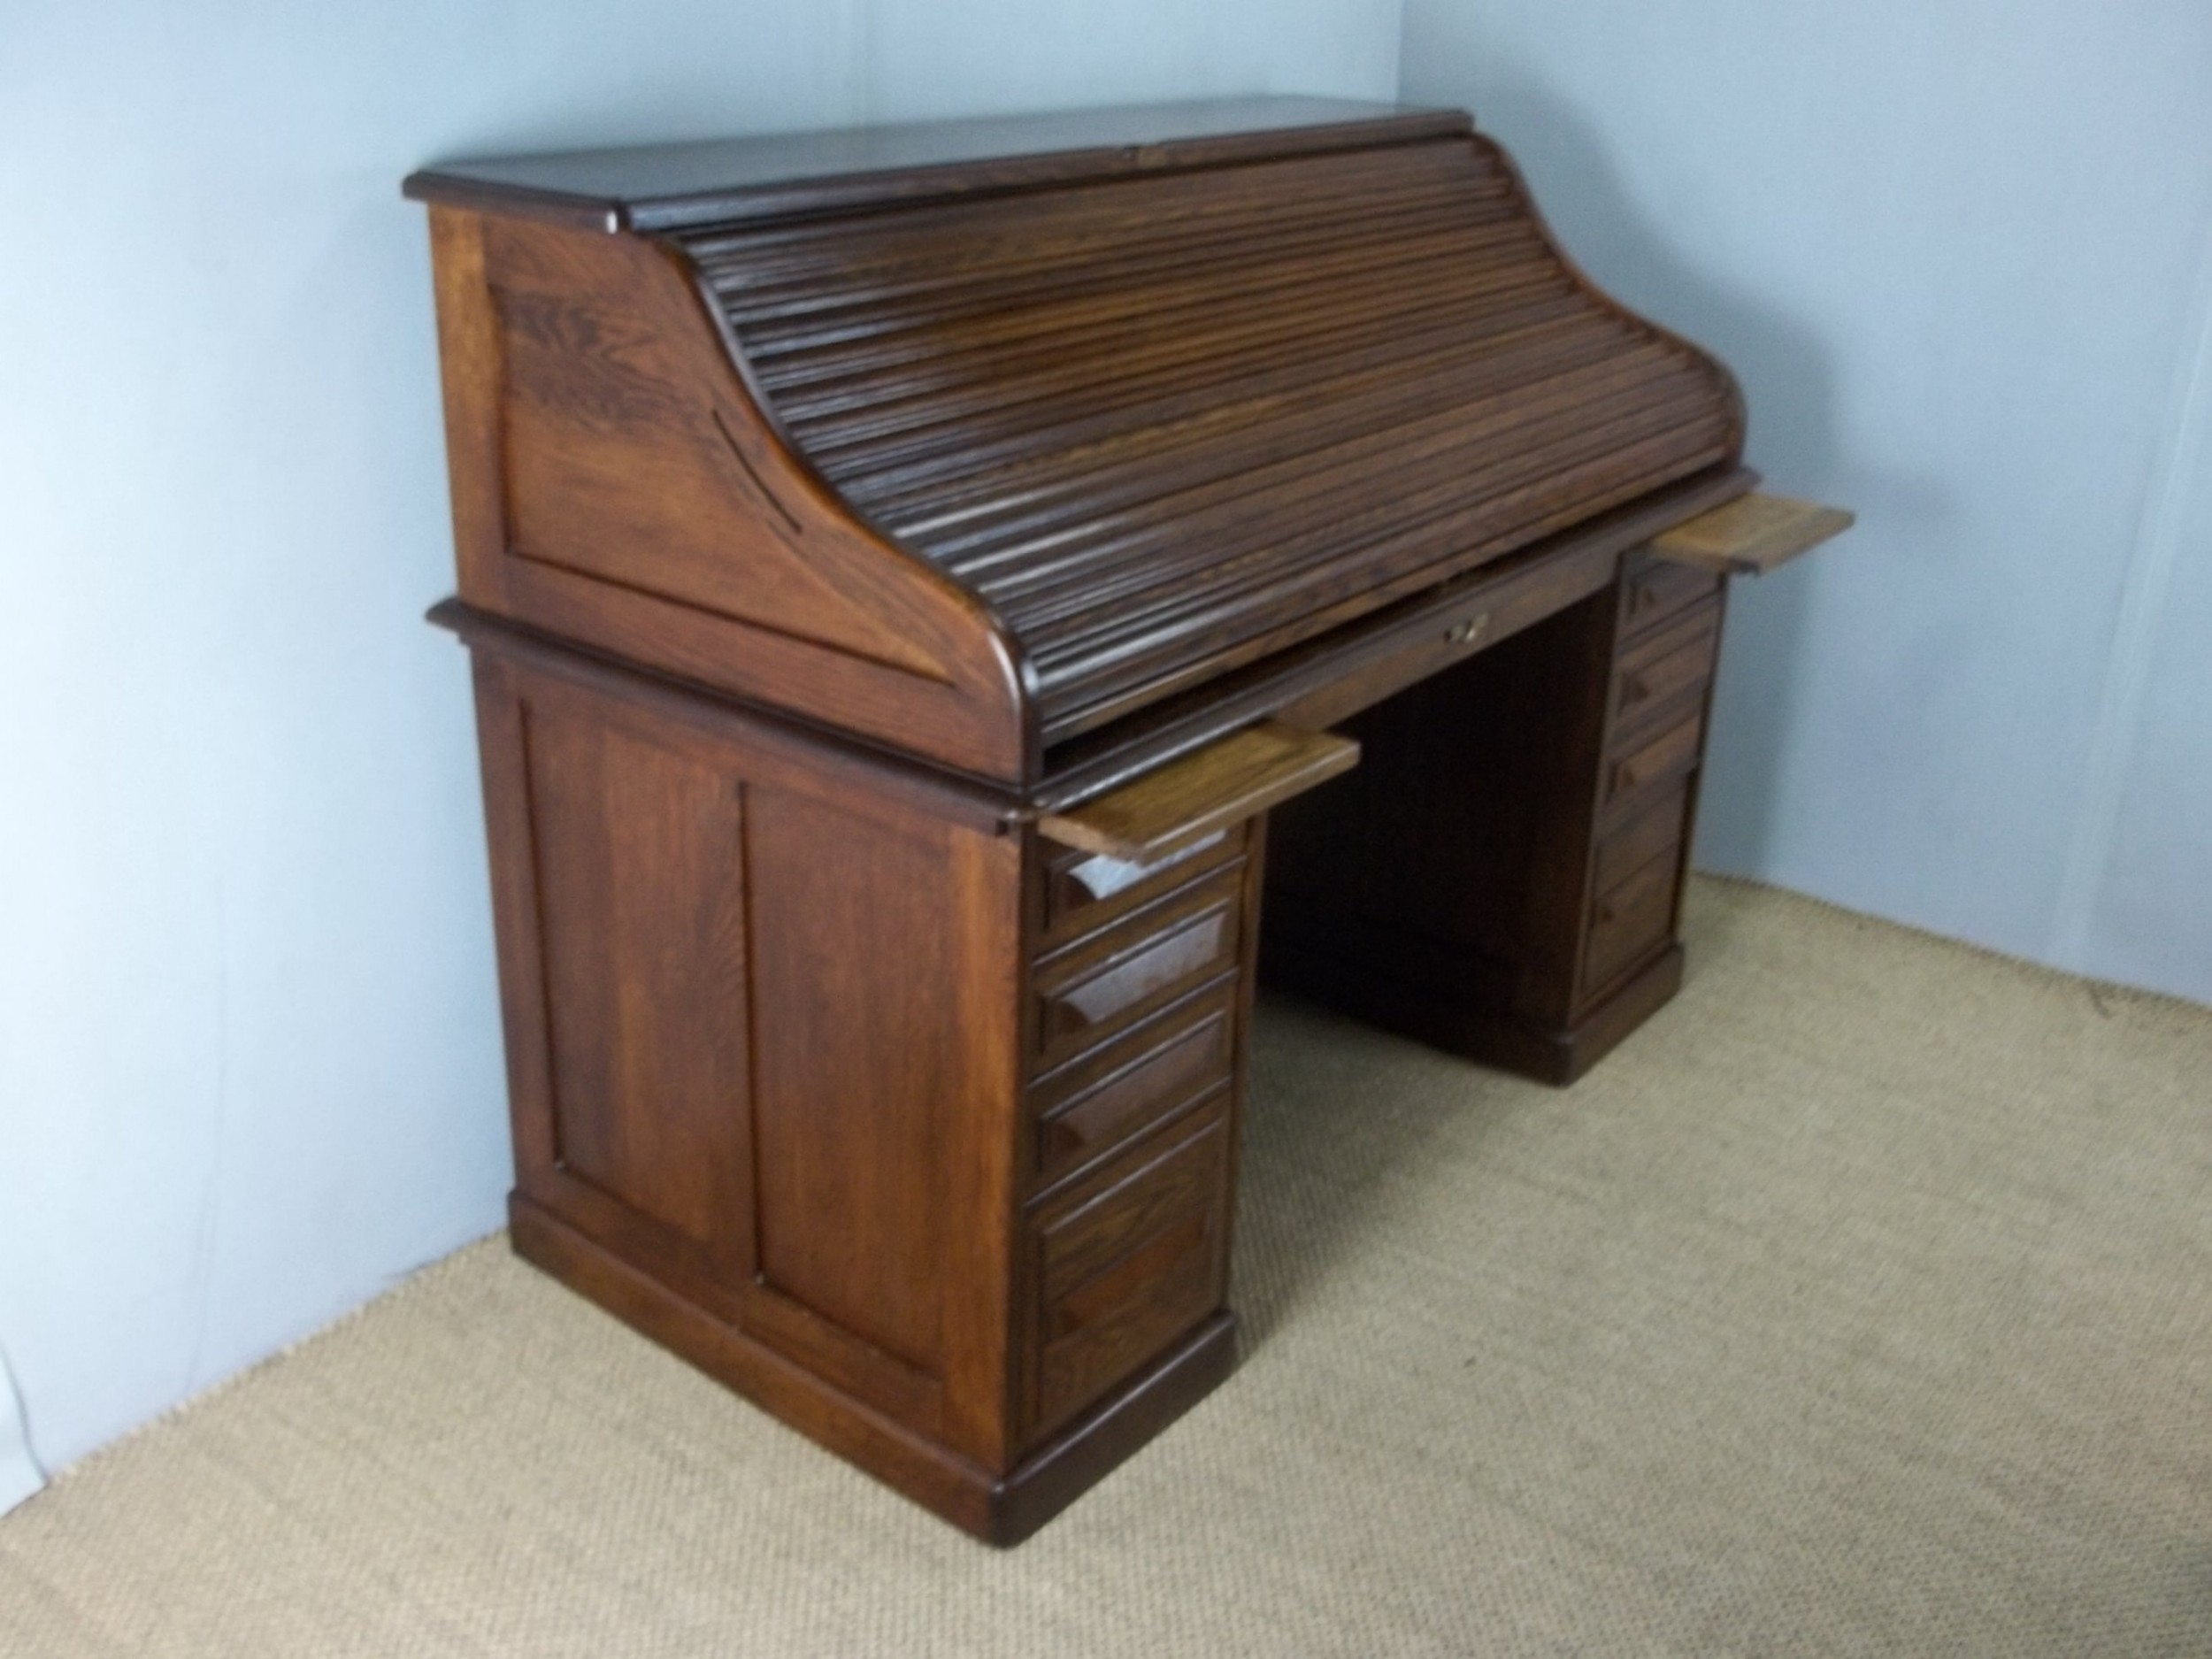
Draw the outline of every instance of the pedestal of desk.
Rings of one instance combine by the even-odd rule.
[[[1052,843],[1003,803],[551,645],[488,632],[477,642],[477,690],[516,1155],[511,1238],[525,1256],[799,1429],[971,1532],[1005,1544],[1033,1530],[1211,1387],[1234,1363],[1234,1319],[1225,1306],[1265,816],[1219,816],[1142,866]]]
[[[1273,819],[1262,979],[1447,1049],[1554,1083],[1571,1083],[1674,993],[1683,965],[1676,933],[1724,603],[1719,576],[1632,554],[1611,588],[1354,717],[1340,728],[1363,744],[1359,770],[1279,810]]]

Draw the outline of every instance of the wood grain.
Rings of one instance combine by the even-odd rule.
[[[1732,382],[1708,357],[1620,311],[1559,258],[1504,155],[1486,139],[1453,134],[1425,139],[847,215],[687,229],[678,235],[780,430],[857,514],[969,587],[1001,618],[1033,665],[1047,749],[1735,457],[1741,425]]]
[[[1221,1378],[1234,1357],[1227,1282],[1264,883],[1270,972],[1378,1022],[1558,1081],[1576,1076],[1674,991],[1682,969],[1675,933],[1729,569],[1769,567],[1849,516],[1747,493],[1741,398],[1724,367],[1601,294],[1554,245],[1509,158],[1460,112],[1269,101],[575,155],[442,168],[407,185],[431,202],[460,595],[433,612],[473,649],[517,1165],[513,1238],[530,1258],[951,1521],[998,1542],[1028,1531]]]
[[[1063,844],[1142,866],[1165,857],[1180,847],[1247,819],[1354,766],[1359,758],[1358,743],[1344,738],[1265,721],[1161,767],[1120,788],[1040,819],[1040,833]]]
[[[1653,540],[1650,550],[1662,559],[1724,573],[1763,574],[1841,533],[1855,521],[1855,515],[1847,511],[1765,493],[1753,493],[1671,529]]]

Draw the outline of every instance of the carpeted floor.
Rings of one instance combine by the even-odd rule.
[[[1694,892],[1692,981],[1678,1002],[1571,1094],[1525,1086],[1289,1003],[1266,1005],[1258,1031],[1235,1297],[1248,1317],[1245,1364],[1226,1386],[1030,1543],[1008,1555],[975,1545],[841,1464],[485,1242],[438,1264],[352,1319],[73,1470],[0,1525],[0,1651],[46,1659],[116,1655],[1536,1655],[2121,1656],[2212,1655],[2212,1011],[2096,987],[1754,887],[1705,881]]]

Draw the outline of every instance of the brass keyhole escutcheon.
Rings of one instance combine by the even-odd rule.
[[[1448,643],[1456,644],[1467,643],[1479,637],[1486,628],[1490,619],[1489,613],[1483,613],[1456,622],[1448,630],[1446,637]]]

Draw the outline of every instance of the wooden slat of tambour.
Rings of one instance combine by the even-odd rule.
[[[1555,294],[1539,303],[1501,308],[1489,324],[1459,317],[1406,333],[1388,332],[1356,348],[1283,364],[1248,365],[1206,386],[1133,403],[1041,434],[1027,428],[997,449],[982,472],[902,469],[859,475],[841,486],[848,497],[895,534],[925,534],[979,511],[1034,500],[1097,478],[1102,485],[1125,465],[1139,473],[1156,450],[1202,450],[1262,425],[1315,417],[1334,419],[1347,403],[1451,395],[1447,386],[1495,363],[1512,363],[1555,342],[1563,354],[1597,348],[1584,319],[1565,315],[1572,301]]]
[[[1425,589],[1596,514],[1629,503],[1696,469],[1667,471],[1655,484],[1642,478],[1577,495],[1582,481],[1570,477],[1561,484],[1564,505],[1522,518],[1510,528],[1474,539],[1466,513],[1432,522],[1393,539],[1386,561],[1371,549],[1363,549],[1355,580],[1338,572],[1325,580],[1296,575],[1183,622],[1147,643],[1150,656],[1126,649],[1117,662],[1083,664],[1086,673],[1066,672],[1047,693],[1043,736],[1048,745],[1095,728],[1133,710],[1290,647],[1389,603]]]
[[[1349,597],[1373,592],[1402,566],[1386,555],[1393,550],[1421,570],[1432,567],[1440,544],[1470,563],[1584,517],[1586,500],[1613,506],[1685,472],[1656,467],[1608,484],[1606,474],[1619,475],[1619,457],[1671,457],[1684,450],[1684,440],[1662,426],[1649,440],[1622,452],[1608,442],[1594,448],[1592,460],[1565,474],[1540,473],[1489,506],[1495,522],[1484,525],[1480,510],[1465,510],[1389,527],[1371,544],[1349,535],[1360,556],[1348,576],[1341,559],[1327,548],[1317,549],[1301,564],[1272,559],[1261,572],[1168,595],[1162,606],[1126,623],[1102,624],[1034,652],[1039,680],[1054,702],[1118,670],[1149,679],[1154,672],[1144,661],[1187,644],[1228,644],[1249,636],[1273,613],[1302,614],[1340,589]],[[1545,491],[1570,497],[1572,507],[1541,511]],[[1530,511],[1509,515],[1507,509],[1522,504]]]
[[[1645,342],[1632,356],[1603,355],[1550,373],[1541,363],[1528,378],[1448,400],[1445,407],[1394,421],[1377,411],[1369,421],[1348,427],[1309,421],[1296,434],[1300,448],[1279,432],[1265,456],[1240,446],[1221,446],[1208,476],[1187,484],[1156,471],[1157,488],[1122,511],[1094,495],[1094,509],[1078,518],[1064,511],[1034,527],[1026,523],[972,534],[905,533],[945,565],[1003,603],[1076,567],[1103,576],[1118,562],[1114,553],[1147,532],[1171,525],[1177,536],[1204,535],[1240,515],[1239,503],[1266,495],[1265,508],[1303,507],[1354,482],[1364,484],[1381,473],[1409,474],[1449,467],[1469,448],[1491,446],[1506,433],[1517,449],[1542,443],[1564,424],[1585,424],[1595,402],[1679,371],[1679,364],[1656,342]],[[1011,579],[996,574],[1011,564],[1021,567]]]
[[[1499,285],[1502,272],[1532,265],[1559,275],[1524,226],[1471,227],[1448,223],[1431,227],[1374,226],[1363,245],[1335,248],[1308,261],[1271,249],[1237,269],[1213,267],[1195,257],[1144,281],[1145,273],[1087,273],[1117,280],[1013,287],[979,282],[966,309],[941,316],[916,317],[910,313],[841,315],[798,337],[784,353],[761,353],[755,345],[770,331],[760,324],[738,326],[762,382],[810,412],[839,386],[895,387],[916,357],[950,353],[956,362],[986,362],[1018,352],[1025,343],[1073,343],[1078,350],[1098,356],[1118,342],[1099,331],[1109,325],[1171,325],[1190,349],[1205,351],[1217,326],[1232,334],[1269,320],[1269,307],[1251,303],[1275,296],[1307,296],[1383,281],[1392,270],[1417,266],[1440,286],[1418,288],[1401,298],[1422,306],[1448,308],[1455,286],[1475,289]],[[1206,313],[1206,305],[1226,293],[1247,302],[1227,312]]]
[[[1142,585],[1164,555],[1191,584],[1236,579],[1251,559],[1282,561],[1317,541],[1337,541],[1365,526],[1418,520],[1447,506],[1487,499],[1546,466],[1576,458],[1592,440],[1626,440],[1671,416],[1645,403],[1621,401],[1594,406],[1559,405],[1521,419],[1514,410],[1489,413],[1479,432],[1461,433],[1435,422],[1396,445],[1388,431],[1322,459],[1297,457],[1228,481],[1221,488],[1238,492],[1133,529],[1112,546],[1087,542],[1049,562],[1035,557],[1014,570],[976,579],[976,586],[1023,627],[1035,630],[1041,652],[1057,622],[1072,612],[1114,613],[1109,627],[1139,621],[1127,606],[1129,586]],[[1286,532],[1279,509],[1301,528]],[[1479,454],[1481,468],[1471,474],[1466,463]]]
[[[1018,638],[1034,673],[1045,741],[1056,742],[1574,523],[1726,461],[1740,436],[1732,395],[1710,363],[1610,305],[1558,261],[1507,165],[1486,140],[1455,138],[1309,158],[685,235],[710,293],[731,320],[755,379],[794,444],[858,513],[982,595]]]
[[[793,374],[814,375],[809,359],[845,360],[873,349],[897,349],[914,332],[989,316],[1009,301],[1143,287],[1148,274],[1177,280],[1222,265],[1244,265],[1247,279],[1263,280],[1267,264],[1300,250],[1301,242],[1277,234],[1221,250],[1204,241],[1143,250],[1134,258],[1127,250],[1099,255],[1071,268],[1040,273],[973,271],[967,284],[931,303],[882,301],[867,290],[841,285],[814,295],[803,311],[766,296],[760,306],[725,306],[747,342],[749,357],[766,384],[780,384]],[[1329,237],[1330,244],[1390,242],[1417,231],[1491,237],[1511,245],[1511,232],[1526,234],[1526,226],[1502,213],[1436,204],[1410,221],[1349,204],[1333,229],[1301,234]]]
[[[1234,262],[1256,250],[1323,250],[1361,239],[1378,226],[1474,228],[1517,221],[1502,195],[1471,199],[1464,192],[1430,188],[1417,193],[1387,191],[1336,204],[1312,204],[1300,215],[1252,214],[1187,231],[1148,222],[1124,234],[1096,238],[1093,246],[1041,246],[1032,227],[1019,223],[999,234],[1010,251],[995,260],[973,244],[955,249],[939,235],[906,245],[887,237],[856,249],[842,261],[814,260],[794,269],[766,267],[737,253],[700,269],[734,326],[757,328],[765,364],[798,349],[816,331],[836,328],[850,317],[877,315],[906,326],[974,312],[979,287],[1005,291],[1026,286],[1074,292],[1091,283],[1134,277],[1194,256],[1211,265]]]
[[[1066,288],[1005,291],[979,286],[987,301],[972,314],[914,323],[903,319],[845,324],[849,338],[813,339],[786,357],[752,359],[760,383],[798,404],[812,391],[864,385],[885,392],[902,386],[914,362],[943,355],[955,365],[987,365],[1018,356],[1025,345],[1048,343],[1097,357],[1127,346],[1127,340],[1097,332],[1108,321],[1173,333],[1187,350],[1203,353],[1275,321],[1270,309],[1248,302],[1279,294],[1287,299],[1381,285],[1399,310],[1448,311],[1470,296],[1525,281],[1533,270],[1557,280],[1564,276],[1520,227],[1477,246],[1466,233],[1398,240],[1378,234],[1363,257],[1331,270],[1327,284],[1287,260],[1276,271],[1248,269],[1231,281],[1214,273],[1187,273],[1180,297],[1128,281],[1104,293]],[[1387,282],[1392,271],[1404,272],[1417,264],[1425,282],[1410,289]],[[1205,309],[1225,293],[1247,302],[1219,312]],[[738,331],[749,343],[762,331],[748,327]]]
[[[1362,251],[1359,267],[1332,270],[1330,282],[1250,278],[1240,285],[1190,282],[1171,292],[1142,290],[1046,304],[1009,305],[959,336],[936,339],[945,357],[835,382],[816,395],[778,402],[788,428],[810,439],[828,457],[969,414],[992,415],[1033,389],[1048,396],[1069,387],[1075,365],[1088,357],[1125,380],[1160,365],[1252,349],[1265,335],[1293,342],[1369,303],[1384,303],[1408,282],[1430,281],[1432,287],[1414,288],[1422,309],[1558,280],[1531,247],[1511,264],[1490,267],[1470,263],[1450,241]]]
[[[1238,558],[1204,566],[1169,583],[1154,585],[1161,598],[1148,611],[1125,591],[1089,613],[1079,607],[1027,620],[1038,644],[1033,657],[1048,680],[1071,657],[1093,657],[1125,639],[1157,635],[1183,618],[1208,609],[1220,592],[1329,579],[1317,570],[1348,546],[1372,573],[1394,568],[1398,550],[1420,555],[1418,544],[1448,534],[1455,549],[1498,534],[1516,535],[1549,511],[1548,492],[1586,495],[1616,476],[1620,487],[1640,494],[1648,472],[1672,470],[1674,457],[1717,450],[1720,434],[1675,426],[1664,411],[1647,411],[1635,419],[1584,434],[1574,449],[1548,449],[1509,467],[1485,467],[1478,488],[1446,480],[1404,499],[1359,497],[1349,510],[1319,518],[1294,535],[1249,540]]]
[[[1348,204],[1409,199],[1446,192],[1473,204],[1510,194],[1505,180],[1472,164],[1466,148],[1448,142],[1347,154],[1319,162],[1267,164],[1231,173],[1195,173],[1102,183],[1040,195],[983,198],[745,230],[734,234],[688,232],[682,240],[703,269],[718,273],[755,271],[770,280],[822,280],[837,288],[917,257],[935,269],[989,270],[1036,251],[1059,260],[1112,252],[1133,237],[1165,239],[1251,224],[1296,224],[1333,216]]]
[[[709,279],[733,326],[747,334],[763,375],[780,380],[795,373],[794,357],[868,351],[882,338],[968,321],[992,311],[991,300],[1028,296],[1042,298],[1125,290],[1156,281],[1173,282],[1243,266],[1253,276],[1256,258],[1323,258],[1380,240],[1444,235],[1469,237],[1475,250],[1509,242],[1529,228],[1504,208],[1445,200],[1347,205],[1327,224],[1225,229],[1199,237],[1164,242],[1149,239],[1075,257],[1077,263],[1048,265],[1032,256],[1011,268],[972,271],[967,283],[857,282],[850,276],[798,298],[777,291],[735,290]]]
[[[1363,326],[1340,325],[1316,336],[1294,328],[1252,329],[1233,343],[1241,349],[1206,358],[1136,349],[1083,381],[1079,392],[1069,392],[1065,368],[1057,381],[1031,375],[1014,380],[998,403],[981,397],[956,420],[940,414],[933,426],[853,452],[818,454],[818,464],[842,489],[905,488],[959,477],[987,481],[1000,464],[1064,448],[1090,436],[1144,423],[1165,396],[1176,409],[1203,408],[1210,395],[1227,402],[1298,347],[1302,359],[1322,364],[1366,349],[1400,326],[1411,330],[1441,319],[1394,312],[1379,304]],[[1502,308],[1568,303],[1563,286],[1555,280],[1493,296]]]
[[[925,243],[934,239],[992,252],[983,241],[1015,216],[1040,237],[1080,244],[1137,220],[1168,227],[1197,220],[1229,221],[1302,203],[1445,185],[1476,194],[1510,188],[1462,142],[1445,141],[1248,165],[1233,171],[1194,171],[1089,182],[1038,194],[978,195],[957,200],[894,205],[867,212],[726,227],[694,227],[678,234],[703,261],[721,261],[734,254],[773,261],[803,261],[816,249],[835,264],[901,236]]]
[[[1150,864],[1196,839],[1246,819],[1349,769],[1358,759],[1359,745],[1348,738],[1266,722],[1248,727],[1078,807],[1040,819],[1039,833],[1062,844],[1136,864]]]
[[[1002,489],[923,518],[873,507],[877,524],[926,548],[947,569],[979,576],[997,562],[994,551],[1012,547],[1085,517],[1095,522],[1116,509],[1187,498],[1182,493],[1212,480],[1251,477],[1256,468],[1297,455],[1317,458],[1358,441],[1381,442],[1389,434],[1411,441],[1426,426],[1487,400],[1601,363],[1617,362],[1616,343],[1585,334],[1560,344],[1538,338],[1517,353],[1486,353],[1440,360],[1431,372],[1416,378],[1395,364],[1389,372],[1340,380],[1313,396],[1325,401],[1320,419],[1303,399],[1271,398],[1237,422],[1210,421],[1204,445],[1190,445],[1187,434],[1155,426],[1127,434],[1118,446],[1086,456],[1079,468],[1064,465],[1032,486],[1018,468],[1007,468]]]
[[[1222,365],[1212,380],[1041,426],[1024,426],[972,444],[973,470],[942,457],[845,479],[840,487],[879,523],[891,527],[942,503],[950,508],[1039,488],[1081,488],[1124,458],[1139,465],[1165,450],[1199,451],[1255,419],[1332,409],[1337,397],[1355,396],[1379,384],[1404,385],[1422,378],[1409,370],[1432,360],[1454,375],[1489,350],[1502,354],[1551,340],[1565,350],[1568,335],[1588,332],[1566,312],[1572,300],[1555,291],[1537,303],[1499,307],[1493,328],[1467,317],[1399,334],[1384,329],[1307,359]]]
[[[925,316],[841,313],[786,354],[757,360],[757,376],[794,424],[824,421],[864,403],[903,396],[924,387],[956,390],[963,376],[987,379],[1002,365],[1024,366],[1024,353],[1050,347],[1102,356],[1110,346],[1128,344],[1127,331],[1154,335],[1172,332],[1193,351],[1208,349],[1210,324],[1248,325],[1270,313],[1254,302],[1384,284],[1391,272],[1417,272],[1468,283],[1509,265],[1550,270],[1523,227],[1509,226],[1486,248],[1464,224],[1392,227],[1394,235],[1305,250],[1269,249],[1267,258],[1280,276],[1193,257],[1162,262],[1158,271],[1094,270],[1079,281],[1019,288],[979,285],[964,295],[964,306]],[[1426,288],[1417,291],[1424,304],[1440,304],[1446,296]],[[740,323],[749,350],[765,329]],[[1252,309],[1220,311],[1232,299]]]
[[[1856,520],[1852,511],[1756,491],[1703,514],[1653,539],[1649,549],[1661,558],[1727,573],[1763,574],[1847,528]]]

